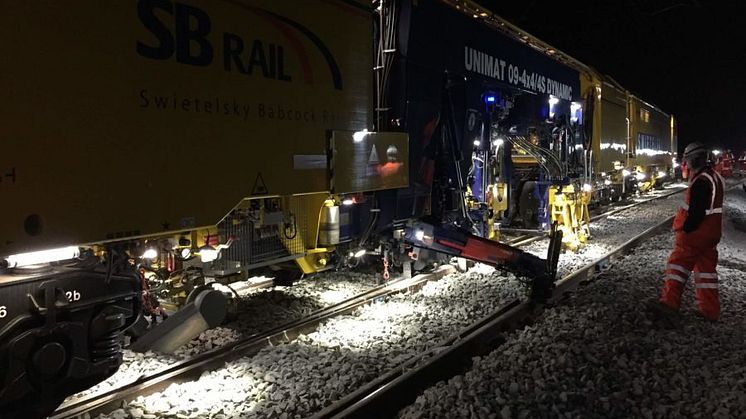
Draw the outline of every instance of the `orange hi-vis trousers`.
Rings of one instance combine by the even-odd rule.
[[[695,293],[699,310],[706,319],[715,321],[719,318],[720,310],[718,287],[718,279],[716,268],[718,258],[717,245],[719,238],[715,240],[702,240],[701,235],[691,235],[681,232],[677,232],[673,250],[667,262],[665,272],[665,282],[660,301],[677,311],[680,307],[681,294],[690,275],[694,277]]]

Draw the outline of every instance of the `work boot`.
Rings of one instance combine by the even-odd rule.
[[[675,329],[679,327],[680,319],[678,311],[657,300],[652,300],[647,303],[647,309],[651,316],[654,323],[666,329]]]

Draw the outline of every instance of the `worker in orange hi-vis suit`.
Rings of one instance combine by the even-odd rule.
[[[707,164],[708,151],[706,145],[696,142],[686,146],[684,156],[689,172],[689,186],[685,194],[684,201],[674,220],[675,244],[665,268],[665,282],[660,299],[659,310],[675,313],[679,311],[681,295],[689,277],[693,276],[697,303],[702,316],[708,321],[717,321],[720,314],[718,287],[718,279],[716,268],[718,258],[717,245],[720,241],[722,229],[722,210],[724,195],[724,179]]]

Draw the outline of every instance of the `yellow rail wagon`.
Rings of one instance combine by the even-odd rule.
[[[610,77],[606,77],[601,87],[601,104],[600,157],[597,169],[608,184],[614,199],[640,192],[645,192],[664,183],[673,180],[676,163],[677,143],[677,134],[676,119],[670,114],[630,93]]]

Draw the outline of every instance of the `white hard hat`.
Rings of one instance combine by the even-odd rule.
[[[687,145],[684,151],[683,157],[686,159],[693,157],[696,155],[705,153],[709,152],[707,146],[702,143],[696,141]]]

